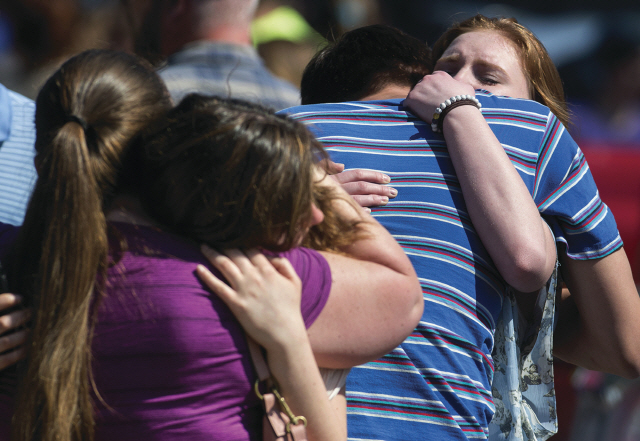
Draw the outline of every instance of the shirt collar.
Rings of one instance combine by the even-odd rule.
[[[11,125],[12,115],[12,110],[11,101],[9,96],[8,89],[4,86],[0,84],[0,142],[4,142],[9,138]]]

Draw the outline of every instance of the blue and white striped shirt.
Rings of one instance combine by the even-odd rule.
[[[0,222],[16,225],[22,224],[29,199],[37,178],[34,162],[35,151],[34,147],[35,139],[35,132],[34,119],[35,105],[33,101],[7,89],[0,84]]]
[[[491,390],[494,367],[492,356],[495,329],[506,285],[494,265],[470,221],[460,187],[443,138],[431,131],[430,125],[404,110],[399,99],[388,101],[312,105],[292,108],[284,111],[308,126],[329,151],[333,160],[352,168],[372,169],[390,175],[392,187],[398,188],[398,196],[383,207],[374,208],[372,214],[397,240],[411,259],[422,286],[425,306],[422,319],[414,331],[398,348],[380,359],[353,369],[347,383],[349,440],[454,440],[487,439],[488,425],[495,411]],[[549,109],[533,101],[496,97],[486,92],[476,92],[482,104],[482,112],[533,196],[541,214],[551,226],[558,241],[566,244],[569,256],[575,259],[588,259],[605,256],[623,246],[613,216],[602,202],[581,151]]]

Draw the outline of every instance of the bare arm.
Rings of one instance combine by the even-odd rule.
[[[266,349],[268,365],[279,386],[280,391],[295,415],[304,417],[308,420],[307,433],[310,441],[321,441],[346,440],[346,402],[343,395],[335,398],[335,402],[330,403],[308,339],[300,309],[301,283],[294,269],[286,259],[278,258],[269,260],[256,250],[250,250],[245,254],[237,250],[227,250],[228,258],[204,246],[203,252],[228,280],[231,287],[218,279],[203,266],[199,266],[197,271],[202,280],[227,304],[249,335]]]
[[[539,213],[530,193],[499,142],[478,110],[473,106],[464,105],[451,110],[444,119],[443,132],[454,167],[463,192],[469,215],[483,243],[504,279],[518,291],[527,292],[535,291],[545,284],[553,270],[556,258],[554,240]],[[454,80],[446,72],[436,72],[425,77],[408,95],[405,104],[422,119],[430,123],[436,106],[452,96],[467,94],[474,95],[473,86]]]
[[[561,252],[560,259],[562,275],[571,293],[568,297],[566,291],[558,305],[559,315],[554,341],[554,354],[565,361],[594,370],[604,371],[629,378],[638,377],[640,373],[640,298],[634,284],[628,260],[623,248],[601,259],[587,260],[572,260]]]
[[[325,178],[323,184],[332,186],[341,197],[335,201],[333,209],[339,212],[342,217],[360,221],[367,236],[342,249],[344,255],[322,251],[330,266],[333,281],[329,298],[321,314],[308,331],[314,353],[320,366],[332,368],[350,367],[382,356],[394,348],[410,334],[422,316],[423,304],[422,292],[411,262],[402,249],[385,228],[367,213],[360,209],[335,181]]]

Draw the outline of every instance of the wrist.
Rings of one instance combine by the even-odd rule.
[[[437,107],[434,112],[431,124],[432,131],[437,133],[443,131],[443,123],[448,113],[462,106],[471,106],[475,107],[479,110],[482,106],[480,102],[472,95],[456,95],[446,100]]]

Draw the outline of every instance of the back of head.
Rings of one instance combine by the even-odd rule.
[[[531,31],[517,22],[516,18],[488,17],[478,14],[477,15],[449,27],[436,42],[433,47],[433,55],[434,61],[438,60],[453,41],[460,35],[468,32],[481,31],[494,31],[501,34],[512,42],[520,55],[520,61],[525,75],[530,83],[530,90],[534,91],[532,99],[549,107],[562,123],[568,126],[570,122],[570,117],[565,97],[561,78],[545,47]]]
[[[166,113],[171,104],[164,84],[150,67],[134,56],[118,52],[91,50],[71,58],[45,83],[36,100],[36,162],[39,175],[20,234],[9,263],[11,289],[24,294],[34,313],[29,351],[18,397],[15,417],[21,422],[13,425],[14,439],[93,439],[93,422],[89,383],[90,373],[90,353],[89,308],[97,273],[105,268],[107,249],[105,210],[117,190],[125,156],[132,139],[151,121]]]
[[[309,104],[333,102],[356,101],[379,91],[389,85],[396,85],[412,87],[423,77],[431,72],[431,53],[426,43],[408,35],[397,29],[386,25],[372,25],[355,29],[344,34],[336,41],[318,52],[305,68],[301,84],[302,104]]]
[[[165,122],[145,139],[144,146],[142,200],[145,209],[159,222],[178,233],[216,247],[262,247],[274,250],[290,249],[299,237],[299,227],[309,217],[313,196],[313,166],[323,149],[303,125],[255,104],[245,102],[190,94],[169,115]]]

